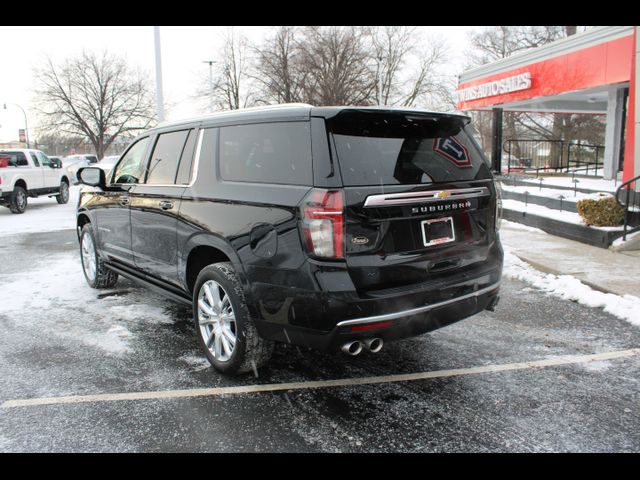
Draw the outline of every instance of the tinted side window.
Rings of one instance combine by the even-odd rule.
[[[172,132],[159,135],[148,166],[148,170],[146,184],[174,184],[178,165],[188,133],[188,129],[182,131]]]
[[[139,183],[143,173],[144,169],[143,161],[145,160],[145,154],[149,138],[150,137],[146,137],[141,139],[131,146],[118,164],[113,176],[115,183]]]
[[[219,159],[219,171],[222,179],[235,181],[284,184],[312,185],[312,173],[310,127],[309,122],[283,122],[279,123],[232,126],[220,128]]]
[[[30,151],[30,155],[36,167],[39,167],[40,165],[40,164],[35,154],[31,152]]]

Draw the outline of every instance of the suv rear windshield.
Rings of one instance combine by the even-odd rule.
[[[326,122],[334,140],[344,186],[357,186],[389,184],[415,184],[483,179],[491,178],[489,166],[472,138],[465,130],[467,119],[463,117],[402,112],[374,112],[355,110],[340,113]]]

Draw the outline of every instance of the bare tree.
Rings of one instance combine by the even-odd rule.
[[[328,27],[310,26],[303,29],[301,39],[298,44],[301,56],[301,67],[305,73],[303,85],[303,99],[315,105],[367,105],[371,103],[372,94],[375,90],[375,83],[372,78],[370,70],[367,63],[369,59],[364,39],[364,31],[358,27]]]
[[[42,119],[41,124],[41,131],[87,138],[94,148],[97,155],[100,159],[115,139],[130,133],[148,128],[154,120],[153,98],[148,88],[151,83],[146,75],[129,67],[125,59],[104,52],[100,55],[84,51],[80,56],[68,59],[58,66],[48,57],[44,68],[36,69],[36,93],[38,112]]]
[[[367,27],[367,32],[371,42],[369,53],[376,83],[376,103],[378,96],[384,105],[415,106],[419,104],[448,109],[455,106],[452,93],[455,87],[451,79],[441,76],[439,72],[445,58],[447,48],[444,41],[435,37],[423,38],[417,27],[399,26],[385,26],[383,27]]]
[[[568,35],[566,30],[572,27],[552,26],[497,26],[486,28],[479,32],[470,33],[470,42],[476,50],[469,58],[468,67],[484,64],[504,58],[518,52],[543,45],[564,37]]]
[[[245,36],[236,32],[232,26],[224,34],[222,47],[218,57],[222,60],[214,62],[213,71],[213,97],[217,107],[222,110],[234,110],[254,105],[256,101],[255,96],[251,89],[249,84],[251,80],[249,72],[250,66],[250,49],[249,44]],[[208,98],[211,93],[208,82],[206,86],[198,89],[198,95]]]
[[[305,101],[304,94],[304,87],[308,73],[303,67],[302,53],[297,37],[298,28],[287,26],[282,26],[277,28],[273,36],[267,39],[263,45],[253,47],[256,58],[256,62],[252,76],[261,87],[262,93],[261,102],[268,103],[288,103]]]

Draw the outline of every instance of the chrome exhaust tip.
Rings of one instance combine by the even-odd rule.
[[[356,341],[351,341],[346,343],[342,345],[341,350],[345,353],[350,354],[348,355],[355,356],[362,352],[362,344],[360,341],[354,340]]]
[[[384,343],[382,339],[380,338],[372,338],[364,340],[364,344],[367,349],[373,353],[377,353],[382,350]]]

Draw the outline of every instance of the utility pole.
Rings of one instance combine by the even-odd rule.
[[[164,122],[164,109],[163,92],[162,75],[161,54],[160,35],[159,26],[154,26],[155,48],[156,85],[156,106],[158,122]]]
[[[212,67],[213,63],[217,63],[215,61],[211,60],[206,60],[208,61],[203,61],[203,63],[208,63],[209,65],[209,79],[210,95],[209,93],[210,99],[210,113],[213,113],[214,107],[214,99],[213,101],[214,96],[213,79]]]

